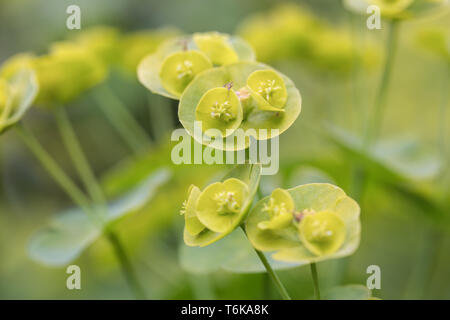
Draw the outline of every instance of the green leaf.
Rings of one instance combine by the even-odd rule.
[[[209,90],[213,88],[222,87],[229,83],[233,84],[232,90],[237,91],[246,87],[249,75],[255,71],[260,70],[271,70],[271,68],[263,64],[252,62],[242,62],[207,70],[198,75],[188,86],[184,92],[180,100],[178,113],[180,121],[184,127],[193,138],[199,142],[214,148],[232,151],[244,149],[249,146],[249,139],[239,139],[238,130],[226,139],[217,138],[212,140],[204,137],[200,132],[198,133],[194,131],[195,113],[197,107],[203,95]],[[280,134],[290,127],[300,114],[301,108],[301,97],[299,92],[294,83],[287,77],[280,73],[286,87],[287,93],[287,100],[282,112],[267,111],[259,109],[252,101],[249,106],[244,107],[244,118],[239,127],[245,131],[249,129],[255,129],[250,135],[257,139],[267,139],[277,135],[271,133],[270,129],[278,129]],[[267,136],[260,136],[258,129],[264,129],[268,130]],[[233,140],[238,136],[237,143]]]
[[[34,72],[30,69],[21,69],[14,74],[11,78],[5,80],[8,88],[8,91],[6,99],[8,104],[10,104],[10,110],[8,115],[3,114],[5,111],[5,107],[0,105],[0,133],[1,133],[20,121],[32,104],[38,92],[38,83]],[[1,119],[4,115],[6,119]]]
[[[224,176],[220,181],[224,181],[232,178],[236,178],[248,185],[248,193],[247,200],[244,204],[241,211],[239,213],[239,217],[235,221],[228,229],[230,231],[219,233],[206,229],[197,235],[191,235],[185,228],[184,235],[184,240],[187,245],[204,247],[209,245],[216,241],[225,237],[238,227],[241,222],[245,219],[257,190],[259,184],[261,171],[261,165],[257,164],[245,164],[241,165],[237,165]]]
[[[276,260],[288,262],[296,262],[304,264],[314,262],[342,257],[352,254],[358,248],[360,239],[360,221],[359,219],[360,209],[357,203],[352,199],[347,196],[343,190],[333,185],[324,183],[312,183],[314,184],[303,185],[287,190],[290,194],[294,201],[296,213],[301,213],[307,211],[321,212],[326,211],[332,212],[341,219],[345,226],[345,239],[343,243],[336,251],[320,255],[312,253],[300,239],[299,231],[297,226],[294,222],[289,226],[283,229],[262,229],[258,226],[261,222],[270,220],[269,214],[263,209],[271,197],[266,197],[260,200],[252,209],[246,222],[246,228],[247,234],[254,247],[265,252],[273,252],[272,257]]]
[[[374,172],[376,178],[384,178],[393,181],[400,179],[423,179],[430,178],[438,174],[441,168],[441,162],[438,156],[423,151],[417,142],[411,139],[405,138],[399,138],[388,140],[379,141],[366,152],[363,149],[361,139],[343,129],[332,126],[327,126],[328,136],[335,144],[354,158],[362,163],[368,169]]]
[[[330,289],[326,291],[322,295],[322,300],[367,300],[371,298],[371,291],[366,287],[362,285],[353,284],[351,285],[347,285],[335,287]]]
[[[180,245],[179,256],[181,266],[188,272],[201,274],[215,272],[221,270],[237,273],[254,273],[265,272],[265,269],[247,238],[242,230],[239,228],[226,237],[206,247],[190,247],[183,244]],[[266,256],[273,269],[285,269],[298,266],[298,264],[287,263],[273,260],[270,256]]]
[[[116,200],[108,204],[108,209],[103,226],[96,226],[81,209],[71,209],[58,215],[51,221],[49,225],[36,233],[31,240],[29,248],[29,254],[32,259],[43,264],[54,266],[59,266],[67,264],[75,259],[91,244],[101,236],[105,227],[127,214],[134,212],[149,202],[160,186],[168,181],[170,177],[170,172],[165,169],[160,169],[150,175],[140,184]]]

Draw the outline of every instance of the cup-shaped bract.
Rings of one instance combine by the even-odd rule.
[[[283,111],[287,98],[287,92],[286,87],[282,78],[275,70],[258,70],[249,75],[247,82],[247,86],[253,94],[253,96],[257,103],[257,107],[263,110],[276,111]]]
[[[294,84],[288,77],[263,64],[252,62],[241,62],[204,71],[191,82],[184,92],[180,100],[178,113],[180,121],[189,134],[198,142],[216,149],[231,151],[244,149],[248,147],[250,142],[250,137],[260,140],[270,139],[280,134],[289,128],[297,118],[301,110],[301,96]],[[196,115],[196,111],[203,97],[209,90],[224,86],[233,90],[239,98],[242,107],[243,117],[237,129],[231,134],[226,137],[219,135],[212,137],[204,134],[202,130],[196,130],[196,124],[203,126]],[[254,74],[254,79],[262,78],[270,81],[277,77],[276,87],[280,85],[282,94],[275,100],[280,103],[277,108],[269,105],[267,100],[258,93],[252,94],[252,89],[248,88],[248,79]],[[259,81],[256,81],[255,90],[258,90]],[[278,107],[282,106],[281,111]]]
[[[299,186],[288,190],[276,189],[271,196],[261,199],[252,209],[246,222],[246,230],[249,239],[256,249],[266,252],[273,252],[272,257],[277,260],[286,262],[309,263],[342,257],[352,254],[359,247],[360,235],[360,209],[357,203],[345,194],[343,190],[333,185],[325,183],[313,183]]]
[[[11,61],[7,61],[0,69],[0,134],[7,130],[22,119],[26,112],[31,106],[38,92],[38,84],[36,76],[34,72],[30,67],[28,63],[28,58],[21,62],[22,58],[13,57]]]
[[[238,96],[231,88],[220,87],[216,88],[212,88],[205,93],[200,100],[195,111],[195,119],[202,122],[202,130],[207,134],[208,130],[214,129],[219,130],[222,136],[225,137],[231,134],[236,129],[237,129],[242,121],[243,115],[242,107]]]
[[[367,8],[370,6],[375,6],[379,8],[382,17],[389,19],[394,19],[398,20],[409,19],[426,14],[429,12],[437,11],[437,8],[441,10],[443,6],[447,6],[448,11],[448,0],[344,0],[344,6],[348,8],[349,10],[363,14],[367,14]]]
[[[138,78],[142,84],[154,93],[178,100],[181,96],[185,88],[199,73],[216,65],[224,65],[240,61],[254,61],[255,57],[252,49],[247,43],[238,37],[213,32],[207,33],[196,33],[190,36],[179,37],[168,40],[160,45],[157,51],[143,58],[138,67]]]
[[[193,35],[193,40],[197,47],[208,56],[214,65],[223,65],[235,63],[239,61],[239,57],[237,53],[234,49],[229,41],[229,36],[225,34],[221,34],[216,32],[212,32],[208,33],[197,33]]]
[[[159,74],[162,86],[171,94],[175,96],[180,96],[189,83],[193,80],[196,75],[203,71],[212,67],[212,65],[210,61],[202,52],[193,50],[188,50],[179,52],[170,54],[163,62]]]
[[[193,185],[189,188],[187,200],[183,203],[183,207],[180,213],[185,215],[184,243],[189,246],[198,246],[203,247],[221,239],[230,233],[243,222],[248,212],[259,183],[260,173],[261,169],[260,165],[239,165],[234,168],[222,181],[213,183],[207,186],[203,191]]]

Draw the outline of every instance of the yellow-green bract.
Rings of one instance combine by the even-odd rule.
[[[154,93],[170,98],[178,100],[183,92],[184,88],[203,70],[240,61],[254,61],[255,57],[252,49],[246,42],[239,38],[225,34],[214,32],[196,33],[190,36],[179,37],[174,39],[169,40],[162,44],[155,53],[149,55],[142,60],[138,67],[138,78],[142,84]],[[189,52],[189,55],[183,56],[183,52]],[[179,83],[178,79],[183,80]]]
[[[351,255],[359,247],[360,235],[360,209],[357,203],[345,194],[343,190],[333,185],[325,183],[314,183],[299,186],[288,190],[276,189],[271,196],[264,198],[257,203],[251,211],[246,222],[246,229],[249,240],[256,249],[267,252],[273,252],[272,257],[276,260],[287,262],[309,263]]]
[[[38,92],[38,85],[35,73],[29,68],[22,66],[13,70],[3,67],[0,70],[0,134],[21,120],[33,102]]]
[[[249,145],[249,135],[258,140],[263,140],[272,138],[288,129],[298,117],[301,110],[301,98],[300,93],[293,82],[286,76],[264,64],[253,62],[241,62],[207,70],[198,75],[188,86],[181,97],[178,112],[179,119],[183,126],[196,141],[217,149],[221,149],[229,151],[246,149]],[[213,88],[220,88],[226,86],[235,92],[239,98],[243,114],[242,120],[238,126],[224,126],[228,129],[234,130],[226,139],[221,135],[206,139],[194,129],[196,121],[204,121],[204,118],[198,116],[198,109],[204,109],[202,102],[206,94]],[[236,129],[242,129],[246,135],[241,131]],[[269,92],[264,90],[270,88]],[[263,81],[264,86],[260,87]],[[214,107],[213,103],[210,108]]]
[[[242,223],[247,214],[259,183],[261,165],[249,165],[238,165],[220,182],[216,182],[209,185],[202,191],[197,186],[190,186],[187,198],[180,213],[185,215],[184,243],[189,246],[198,246],[203,247],[215,242],[229,234]]]

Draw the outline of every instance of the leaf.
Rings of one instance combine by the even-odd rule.
[[[231,178],[235,178],[240,180],[248,185],[249,192],[248,193],[247,202],[243,204],[243,208],[240,213],[241,217],[237,219],[235,224],[229,228],[229,232],[218,233],[210,230],[204,230],[199,234],[194,236],[188,233],[186,228],[184,232],[184,242],[190,246],[198,246],[205,247],[223,238],[232,232],[244,220],[247,215],[259,185],[261,170],[261,164],[243,164],[241,165],[237,165],[226,174],[221,180],[222,182]]]
[[[213,148],[231,151],[241,150],[247,148],[250,142],[248,138],[242,139],[237,131],[225,139],[218,138],[211,141],[203,136],[200,132],[198,134],[194,129],[195,115],[195,111],[204,93],[213,88],[222,87],[226,84],[233,83],[233,90],[238,90],[247,86],[247,79],[250,74],[257,70],[267,70],[271,68],[261,63],[251,62],[240,62],[233,64],[207,70],[198,75],[188,86],[185,90],[180,100],[178,114],[181,123],[191,136],[197,141]],[[284,112],[278,112],[261,110],[255,106],[246,109],[244,113],[244,118],[239,127],[245,131],[250,129],[249,134],[257,139],[267,139],[279,135],[290,127],[300,114],[301,108],[301,97],[299,92],[294,83],[289,78],[282,74],[280,74],[284,81],[288,94],[286,103],[284,107]],[[267,136],[260,136],[259,128],[268,130]],[[279,129],[278,133],[272,133],[270,129]],[[238,138],[236,143],[233,139]]]
[[[221,270],[237,273],[250,273],[265,272],[265,268],[259,259],[250,243],[242,230],[239,228],[226,237],[206,247],[190,247],[183,244],[180,245],[179,256],[181,266],[188,272],[201,274],[215,272]],[[298,266],[298,264],[293,264],[281,262],[273,260],[270,256],[266,256],[273,269],[285,269]]]
[[[287,262],[295,262],[304,264],[314,262],[342,257],[352,254],[358,248],[360,239],[360,209],[357,203],[352,199],[347,196],[343,190],[333,185],[324,183],[312,183],[314,184],[303,185],[287,190],[290,194],[294,201],[296,211],[301,212],[305,210],[314,210],[315,212],[330,211],[343,220],[346,230],[346,236],[343,244],[337,251],[330,254],[320,255],[316,255],[307,249],[300,239],[297,227],[293,224],[287,228],[276,230],[258,228],[259,223],[269,220],[269,214],[263,209],[270,197],[266,197],[257,202],[251,211],[246,222],[246,231],[249,239],[255,248],[265,252],[273,252],[272,257],[276,260]]]
[[[9,79],[7,81],[9,88],[9,95],[8,99],[11,104],[11,113],[6,119],[6,120],[0,123],[0,133],[6,130],[19,121],[20,121],[26,112],[31,106],[38,92],[38,83],[34,72],[30,69],[22,69]]]
[[[393,181],[400,179],[423,179],[430,178],[438,174],[441,167],[441,162],[439,158],[420,149],[418,143],[411,139],[401,138],[379,141],[366,152],[363,151],[362,140],[354,135],[341,128],[331,126],[327,126],[328,136],[336,145],[366,166],[366,168],[376,173],[375,178],[384,178]]]
[[[164,60],[169,54],[183,50],[183,44],[185,44],[187,49],[198,50],[194,42],[190,39],[186,37],[177,37],[179,38],[172,39],[162,44],[155,53],[144,57],[138,66],[137,71],[139,81],[148,89],[152,92],[172,99],[179,100],[180,96],[174,94],[167,91],[162,84],[159,74]],[[238,37],[232,36],[229,39],[230,44],[236,52],[240,61],[253,61],[256,59],[252,49],[245,41]]]
[[[170,172],[165,169],[159,169],[150,175],[140,184],[121,197],[109,204],[104,224],[99,226],[93,223],[83,211],[77,208],[66,211],[58,215],[52,220],[48,226],[39,231],[32,237],[29,247],[29,254],[32,259],[41,263],[52,266],[61,266],[69,263],[78,257],[85,249],[102,235],[102,229],[127,214],[134,212],[149,202],[160,186],[168,181],[170,177]]]
[[[350,285],[339,286],[332,288],[327,291],[326,290],[322,296],[322,300],[369,300],[371,297],[371,292],[366,286],[355,284]]]

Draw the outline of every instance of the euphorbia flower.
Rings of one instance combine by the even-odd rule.
[[[360,234],[359,205],[350,198],[339,188],[330,184],[322,183],[312,183],[287,190],[275,189],[271,196],[260,200],[251,211],[246,222],[247,235],[253,246],[259,250],[273,253],[272,257],[277,260],[288,262],[310,263],[323,260],[341,257],[352,254],[357,248],[359,244]]]

